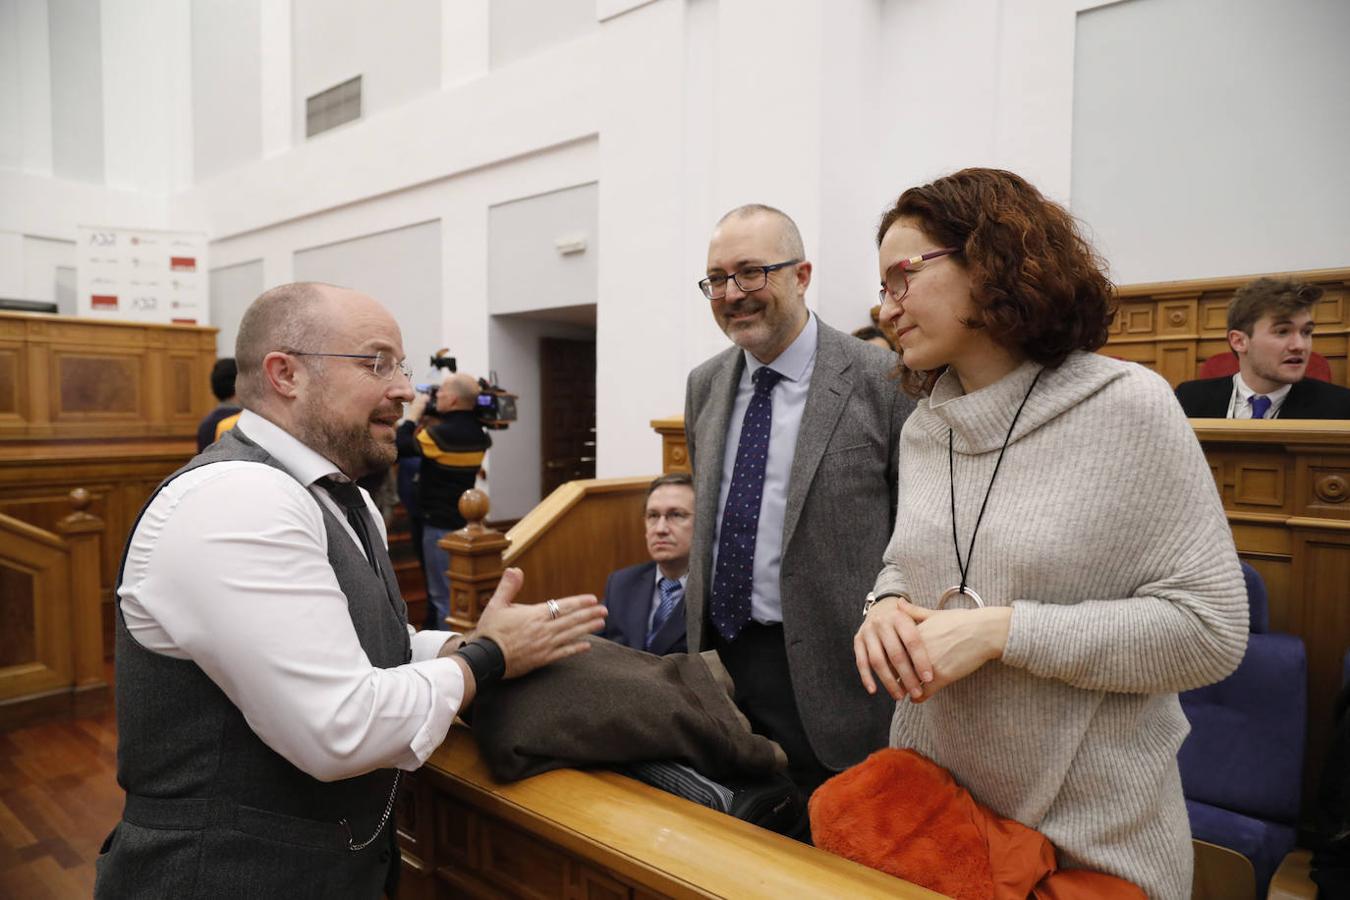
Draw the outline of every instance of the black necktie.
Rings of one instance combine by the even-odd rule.
[[[372,538],[374,527],[367,503],[356,485],[349,482],[340,482],[330,477],[320,478],[317,483],[329,493],[343,509],[348,521],[359,540],[368,561],[377,574],[380,570]]]

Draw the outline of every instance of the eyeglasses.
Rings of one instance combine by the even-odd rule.
[[[396,372],[400,373],[410,381],[413,377],[413,370],[405,360],[398,360],[390,353],[380,351],[373,355],[318,352],[288,351],[291,355],[304,356],[343,358],[366,360],[370,361],[369,369],[375,377],[384,380],[391,380]]]
[[[903,300],[909,289],[909,268],[922,262],[960,252],[960,248],[945,248],[930,251],[920,255],[901,260],[888,269],[879,294],[879,302],[884,305],[889,298],[898,304]]]
[[[688,512],[680,510],[673,510],[663,513],[655,511],[648,511],[645,515],[645,520],[648,527],[654,527],[663,517],[671,527],[677,527],[687,522],[692,518],[692,514]]]
[[[733,280],[740,290],[747,293],[762,289],[767,282],[768,274],[780,269],[799,264],[801,260],[791,259],[784,262],[760,266],[747,266],[731,275],[710,275],[697,283],[707,300],[720,299],[725,297],[727,282]]]

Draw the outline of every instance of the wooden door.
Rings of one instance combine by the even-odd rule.
[[[595,341],[541,338],[541,420],[542,496],[547,496],[560,485],[568,481],[595,477]]]

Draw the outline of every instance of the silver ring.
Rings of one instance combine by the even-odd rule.
[[[548,610],[551,619],[557,619],[560,615],[560,608],[556,599],[548,599],[545,604]]]

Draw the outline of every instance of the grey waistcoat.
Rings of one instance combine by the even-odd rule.
[[[376,832],[390,798],[396,772],[383,769],[327,784],[305,774],[263,743],[248,725],[240,711],[194,662],[148,651],[130,635],[116,603],[116,699],[118,735],[118,781],[127,794],[127,806],[98,863],[95,897],[251,898],[378,897],[389,873],[396,879],[398,859],[391,820],[380,836],[361,851],[349,850],[349,840],[364,842]],[[327,529],[328,555],[362,647],[375,667],[400,666],[411,659],[406,612],[384,547],[377,548],[382,575],[377,575],[335,515],[319,503]],[[234,430],[164,481],[147,504],[175,477],[201,466],[229,460],[260,462],[282,468],[271,455]]]

